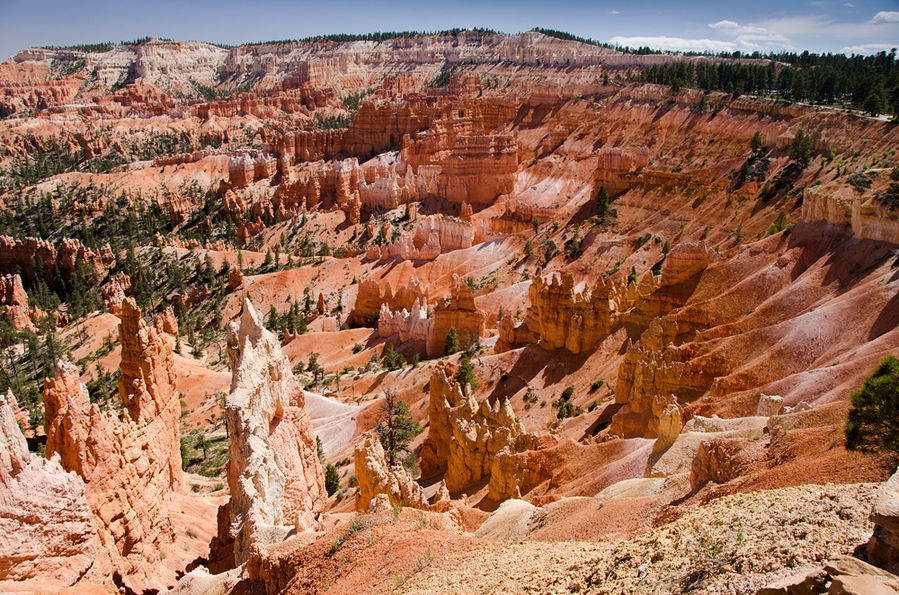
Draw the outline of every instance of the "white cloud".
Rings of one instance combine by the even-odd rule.
[[[722,20],[715,23],[708,24],[708,27],[721,31],[726,34],[731,34],[735,35],[744,34],[764,34],[769,32],[765,28],[751,25],[741,25],[736,22],[728,20]]]
[[[871,44],[865,44],[849,46],[844,46],[840,51],[841,53],[850,54],[859,54],[868,55],[877,53],[881,51],[885,51],[889,52],[892,48],[895,48],[897,44],[883,44],[873,43]]]
[[[610,42],[614,44],[636,48],[646,46],[656,49],[674,51],[708,51],[713,52],[732,51],[739,49],[734,42],[706,39],[689,39],[665,36],[637,36],[633,37],[623,36],[612,37]]]
[[[849,8],[853,8],[856,6],[851,2],[846,2],[842,5],[845,7]]]
[[[899,23],[899,11],[880,11],[874,15],[874,16],[869,22],[875,24],[890,23]]]
[[[621,13],[619,12],[621,11],[615,10],[614,9],[609,11],[609,14],[613,15],[617,15]]]
[[[784,35],[757,24],[746,24],[742,25],[734,21],[728,20],[722,20],[717,22],[708,24],[710,28],[720,31],[723,35],[733,36],[736,49],[743,51],[762,51],[794,47],[792,41]]]

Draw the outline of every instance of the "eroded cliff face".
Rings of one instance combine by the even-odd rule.
[[[281,350],[279,340],[263,326],[261,315],[246,298],[239,324],[233,322],[228,329],[229,357],[232,363],[231,391],[226,400],[226,418],[230,440],[228,473],[230,521],[226,526],[229,535],[219,535],[219,542],[226,545],[232,538],[234,562],[239,565],[247,560],[250,549],[254,544],[265,545],[283,540],[290,531],[314,528],[326,498],[323,473],[317,456],[315,437],[309,417],[305,410],[305,394]]]
[[[537,439],[536,435],[526,433],[516,418],[508,400],[491,404],[486,400],[479,403],[470,395],[466,395],[453,376],[452,366],[444,362],[437,365],[431,377],[428,416],[429,426],[428,435],[421,448],[420,459],[423,476],[431,476],[443,473],[446,487],[450,492],[460,492],[483,479],[490,479],[494,459],[502,452],[521,452],[535,447]]]
[[[877,198],[878,193],[883,193],[891,182],[889,179],[891,170],[881,169],[867,171],[868,179],[874,178],[869,188],[856,189],[835,181],[811,187],[807,191],[802,204],[801,216],[803,220],[808,222],[823,221],[833,225],[851,228],[853,235],[860,239],[867,239],[899,245],[899,209],[892,208],[884,201]]]
[[[567,272],[560,275],[554,274],[545,279],[541,273],[532,280],[529,291],[531,305],[523,321],[517,322],[511,319],[502,321],[500,327],[500,339],[496,348],[497,352],[523,345],[530,339],[536,337],[540,345],[548,350],[565,349],[575,355],[596,348],[600,341],[615,329],[634,306],[658,287],[658,281],[650,274],[640,280],[606,281],[602,279],[591,289],[581,285],[576,287],[573,274]]]
[[[84,490],[98,541],[97,558],[90,571],[99,577],[116,572],[130,588],[159,588],[173,583],[176,569],[170,566],[160,567],[160,552],[173,544],[174,534],[169,507],[172,494],[183,489],[180,450],[180,403],[174,385],[171,348],[162,336],[142,320],[140,311],[130,298],[123,300],[119,334],[123,349],[119,395],[125,410],[120,417],[114,410],[102,410],[90,401],[86,388],[80,381],[78,368],[67,362],[58,361],[54,376],[45,380],[43,391],[47,456],[58,460],[65,470],[77,474],[84,481]]]
[[[386,458],[380,439],[376,432],[367,432],[361,437],[354,450],[354,466],[359,488],[356,497],[356,511],[361,512],[368,512],[373,501],[380,495],[386,496],[391,507],[402,506],[417,508],[428,508],[428,502],[423,490],[410,474],[398,463],[390,465]]]
[[[134,301],[127,298],[122,301],[119,332],[121,347],[120,377],[118,383],[119,396],[133,421],[148,426],[152,424],[161,430],[160,434],[152,440],[160,448],[152,457],[166,466],[172,488],[178,490],[184,486],[180,448],[180,419],[181,411],[178,393],[176,389],[172,350],[162,333],[165,321],[160,320],[160,328],[146,325]],[[172,311],[168,311],[170,324],[174,317]]]
[[[73,584],[91,568],[97,557],[97,544],[83,479],[75,473],[66,472],[57,456],[47,459],[29,452],[25,438],[17,422],[13,407],[0,401],[0,560],[0,581],[12,580],[16,581],[39,580],[41,588],[58,589]]]

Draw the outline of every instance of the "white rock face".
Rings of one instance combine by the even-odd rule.
[[[231,392],[226,401],[226,419],[230,438],[228,478],[231,495],[231,535],[234,539],[235,562],[240,564],[246,561],[251,545],[268,544],[283,540],[294,526],[300,529],[313,526],[326,498],[323,473],[317,457],[315,437],[310,419],[304,408],[305,395],[274,335],[264,328],[261,314],[245,299],[239,327],[233,322],[228,329],[229,356],[233,365]]]

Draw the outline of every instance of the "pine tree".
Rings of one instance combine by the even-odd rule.
[[[398,453],[406,448],[410,441],[422,431],[420,425],[412,419],[409,413],[409,406],[405,402],[398,400],[395,391],[388,389],[385,393],[383,410],[384,420],[377,426],[376,430],[379,434],[382,446],[387,456],[388,462],[392,465],[396,463]]]
[[[809,163],[811,158],[811,138],[800,129],[792,140],[790,158],[805,168]]]
[[[850,397],[852,406],[849,411],[845,431],[847,449],[870,453],[889,453],[894,456],[899,455],[899,359],[889,356],[884,359],[868,378],[863,381],[861,390],[852,393]]]
[[[457,330],[456,332],[455,327],[450,327],[445,340],[444,354],[448,356],[459,351],[460,347]]]
[[[460,385],[467,396],[469,393],[469,389],[472,391],[477,389],[478,383],[471,363],[469,354],[466,352],[460,357],[460,364],[454,378]]]
[[[340,480],[338,472],[336,468],[333,464],[329,463],[325,469],[325,485],[328,496],[330,496],[337,492],[339,488]]]
[[[600,187],[596,197],[597,209],[599,218],[604,220],[609,216],[609,195],[605,187]]]
[[[751,139],[750,143],[750,147],[753,153],[759,153],[764,147],[764,142],[760,132],[756,131]]]

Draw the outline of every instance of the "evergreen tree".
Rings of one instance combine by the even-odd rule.
[[[410,417],[408,404],[398,399],[394,390],[388,389],[385,393],[383,411],[383,421],[377,426],[376,430],[379,434],[381,442],[387,456],[388,462],[392,465],[396,463],[398,453],[406,448],[410,441],[422,431],[421,426]]]
[[[764,142],[760,132],[756,131],[751,139],[750,143],[750,147],[753,153],[757,153],[761,152],[764,147]]]
[[[864,380],[861,389],[850,394],[851,404],[845,429],[846,443],[847,449],[871,453],[889,453],[894,456],[899,455],[899,359],[891,356],[885,358],[869,377]]]
[[[338,491],[340,480],[338,472],[335,466],[329,463],[325,469],[325,485],[328,496],[332,495]]]
[[[445,339],[444,354],[448,356],[459,351],[460,347],[458,335],[455,327],[450,327]]]
[[[884,111],[884,104],[880,93],[878,93],[876,89],[872,89],[865,100],[863,106],[862,106],[865,111],[872,116],[877,116]]]
[[[597,193],[596,200],[598,215],[600,219],[606,219],[609,214],[609,195],[605,187],[600,187]]]
[[[811,157],[811,138],[800,129],[791,141],[791,146],[790,159],[798,163],[804,168],[809,164]]]
[[[460,357],[460,364],[454,378],[460,385],[467,396],[469,393],[469,389],[473,391],[477,389],[478,383],[471,363],[469,354],[466,352]]]

